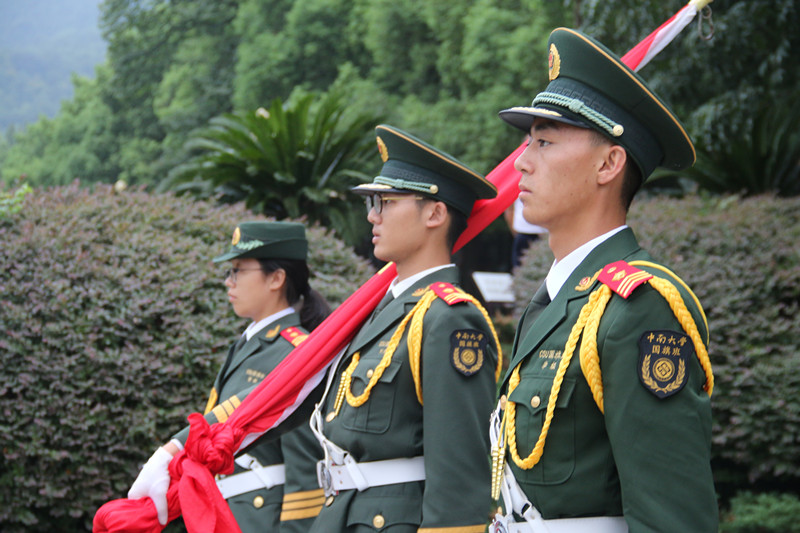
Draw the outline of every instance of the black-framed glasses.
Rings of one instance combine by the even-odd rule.
[[[383,209],[384,203],[392,201],[396,201],[405,199],[424,200],[425,196],[406,194],[408,195],[393,195],[374,194],[365,196],[365,201],[367,212],[368,214],[373,208],[377,214],[380,215]]]
[[[239,272],[253,271],[258,270],[263,270],[260,268],[253,268],[249,269],[237,268],[231,268],[225,271],[225,280],[230,279],[235,284],[237,281],[237,276]]]

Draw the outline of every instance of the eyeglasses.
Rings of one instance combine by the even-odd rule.
[[[365,197],[366,208],[368,213],[374,208],[376,214],[380,215],[383,209],[384,203],[392,201],[397,201],[406,199],[423,200],[426,198],[419,195],[400,195],[392,196],[377,194],[373,194]]]
[[[243,269],[241,268],[232,268],[225,271],[225,280],[230,279],[235,284],[237,281],[237,275],[241,272],[252,271],[263,270],[260,268]]]

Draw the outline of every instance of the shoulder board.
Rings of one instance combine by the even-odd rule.
[[[472,301],[472,297],[453,285],[445,282],[438,282],[431,285],[430,288],[438,297],[445,301],[448,305],[452,305],[463,302],[468,302]]]
[[[607,286],[614,292],[620,296],[627,299],[634,290],[640,285],[652,278],[653,276],[647,272],[636,268],[624,261],[617,261],[604,267],[598,276],[598,280]]]
[[[306,339],[309,336],[301,330],[295,327],[289,327],[281,331],[280,335],[294,346],[296,347]]]

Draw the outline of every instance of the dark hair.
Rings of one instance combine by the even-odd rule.
[[[309,331],[313,330],[330,314],[331,310],[324,297],[310,287],[309,281],[310,273],[307,263],[302,260],[278,259],[266,259],[258,258],[262,270],[267,273],[283,270],[286,274],[285,295],[290,305],[295,306],[302,296],[303,304],[299,312],[301,325]]]
[[[450,223],[447,230],[446,241],[448,248],[451,252],[457,240],[467,227],[467,216],[462,213],[451,206],[445,203],[447,211],[450,216]],[[430,201],[435,202],[442,201],[425,196],[424,199],[418,202]]]
[[[461,212],[453,208],[449,205],[447,205],[447,209],[450,215],[450,223],[447,234],[447,244],[452,254],[452,250],[456,242],[461,235],[467,228],[467,216]]]
[[[621,200],[626,212],[628,211],[632,202],[633,198],[643,183],[641,172],[638,164],[631,158],[631,154],[626,149],[627,154],[627,158],[623,174],[623,178],[621,190]],[[592,138],[593,145],[601,146],[607,144],[613,145],[615,142],[596,130],[589,130],[594,134]]]

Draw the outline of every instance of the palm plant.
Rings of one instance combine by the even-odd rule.
[[[201,198],[217,197],[220,201],[230,203],[243,201],[249,209],[280,219],[306,217],[311,222],[318,222],[333,229],[347,242],[355,243],[362,212],[351,209],[355,198],[348,194],[349,187],[368,176],[362,170],[377,165],[371,131],[381,118],[366,113],[348,113],[339,94],[331,93],[315,104],[315,95],[306,94],[285,105],[278,99],[273,100],[268,109],[260,108],[253,114],[227,114],[211,119],[210,125],[187,142],[186,147],[193,155],[187,162],[174,168],[159,188],[191,193]]]
[[[800,116],[800,103],[797,98],[777,99],[794,103],[787,108],[772,99],[765,99],[754,112],[750,128],[728,136],[730,140],[712,145],[698,144],[696,165],[676,175],[696,183],[702,189],[714,193],[734,193],[744,196],[768,193],[786,197],[800,195]],[[664,171],[660,175],[670,175],[675,173]]]

